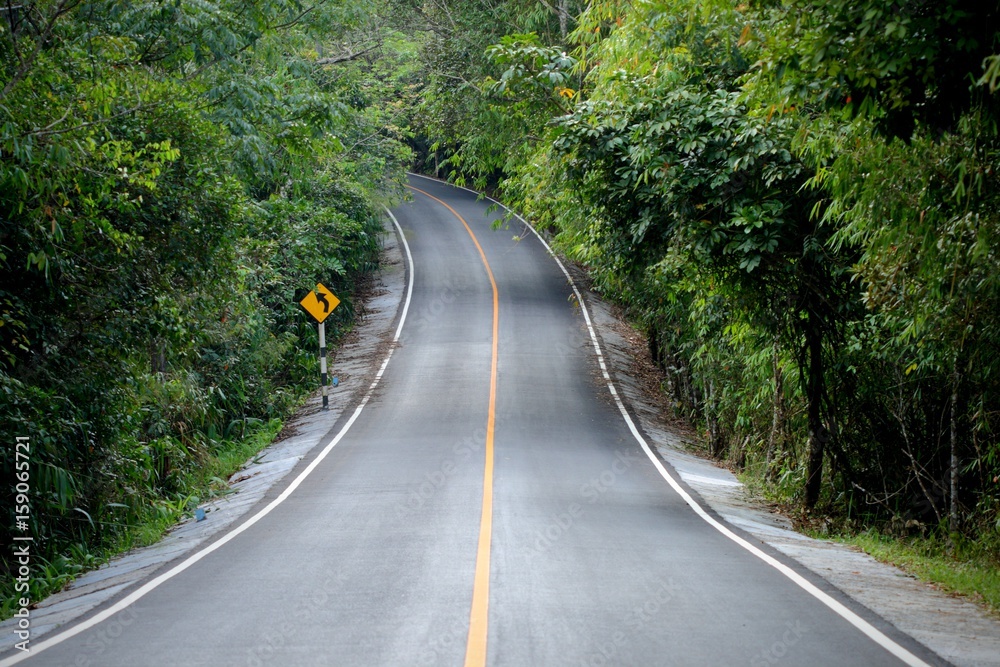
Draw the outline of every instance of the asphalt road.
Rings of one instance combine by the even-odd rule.
[[[893,665],[938,659],[811,575],[804,577],[859,617],[868,634],[781,571],[706,521],[666,480],[631,432],[605,382],[574,290],[540,241],[518,225],[492,231],[484,203],[468,192],[414,176],[413,201],[394,210],[413,254],[412,299],[398,345],[374,394],[346,434],[286,499],[242,532],[154,588],[116,615],[29,658],[24,665],[182,666],[205,665],[489,665],[493,666],[602,665]],[[777,558],[790,571],[802,573],[792,562]],[[277,488],[262,503],[262,507],[285,489]]]

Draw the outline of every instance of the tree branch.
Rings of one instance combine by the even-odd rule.
[[[288,22],[271,26],[267,26],[269,30],[279,30],[296,25],[307,15],[315,10],[317,5],[313,5],[305,9],[299,14]]]
[[[60,0],[55,10],[38,36],[35,47],[27,58],[23,60],[18,69],[0,92],[0,100],[5,99],[14,87],[24,79],[32,67],[45,44],[51,37],[56,23],[60,18],[74,9],[80,4],[83,0]]]
[[[57,130],[48,129],[54,125],[62,121],[65,117],[36,132],[29,132],[26,136],[34,135],[40,137],[51,136],[70,132],[88,127],[102,124],[121,117],[126,116],[161,105],[161,102],[146,104],[140,104],[136,106],[106,117],[95,120],[82,123],[75,126]]]
[[[376,50],[382,46],[381,40],[377,40],[373,45],[358,51],[353,51],[348,47],[345,52],[338,55],[325,58],[316,59],[315,64],[320,65],[332,65],[355,60],[363,56]]]

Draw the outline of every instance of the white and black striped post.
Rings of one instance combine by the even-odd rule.
[[[321,283],[317,283],[315,290],[311,290],[299,302],[308,313],[312,315],[318,324],[322,394],[322,410],[329,410],[328,388],[329,380],[327,365],[327,353],[325,335],[325,320],[339,304],[340,300]]]
[[[322,410],[329,410],[328,401],[328,382],[327,359],[327,351],[325,337],[325,322],[318,323],[319,331],[320,363],[322,392]]]

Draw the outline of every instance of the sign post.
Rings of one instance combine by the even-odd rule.
[[[299,302],[318,322],[321,381],[322,391],[322,410],[328,410],[328,383],[327,354],[325,336],[325,320],[334,309],[339,305],[340,301],[330,290],[320,283],[317,283],[316,288],[312,290]]]

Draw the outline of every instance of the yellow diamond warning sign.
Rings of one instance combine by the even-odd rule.
[[[333,310],[339,305],[340,301],[330,290],[318,282],[316,288],[308,293],[299,303],[321,324]]]

